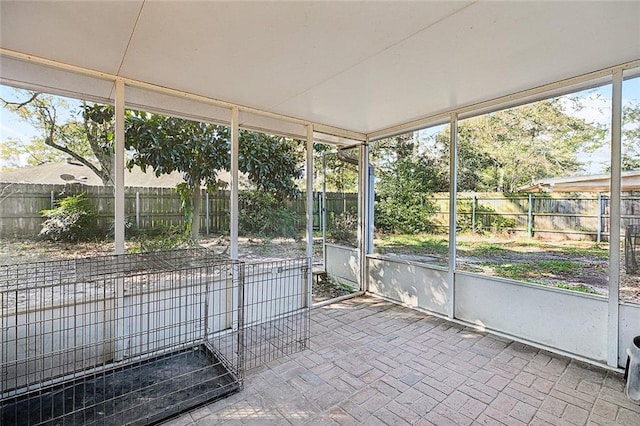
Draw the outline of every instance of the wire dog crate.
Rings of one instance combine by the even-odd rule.
[[[636,254],[640,249],[640,225],[626,225],[625,230],[624,257],[625,261],[625,270],[627,274],[633,275],[637,275],[639,271],[638,264],[638,259],[640,256]]]
[[[156,422],[203,403],[221,398],[242,389],[244,370],[281,355],[306,348],[309,339],[308,259],[251,264],[217,258],[204,248],[164,252],[122,255],[0,266],[0,425],[66,424],[146,424]]]

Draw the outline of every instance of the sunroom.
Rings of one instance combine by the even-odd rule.
[[[407,353],[429,352],[429,339],[417,327],[425,317],[458,333],[479,333],[470,342],[485,336],[566,361],[603,374],[601,384],[625,368],[634,337],[640,335],[640,286],[628,264],[633,256],[640,216],[634,209],[636,194],[621,187],[621,175],[636,168],[632,161],[640,150],[640,4],[636,2],[169,2],[143,0],[120,2],[28,2],[1,0],[0,82],[3,86],[105,105],[113,109],[113,243],[116,267],[103,257],[85,268],[102,271],[134,262],[151,263],[142,253],[127,258],[125,175],[127,156],[126,111],[134,110],[227,127],[229,134],[228,249],[225,260],[200,260],[199,253],[165,259],[189,276],[192,264],[200,276],[228,276],[217,286],[190,286],[193,292],[213,292],[191,311],[204,313],[215,325],[203,320],[203,340],[214,342],[216,356],[228,354],[230,374],[249,384],[229,402],[217,402],[216,411],[235,403],[235,415],[241,412],[243,394],[257,392],[267,371],[293,381],[289,367],[305,363],[287,358],[292,351],[307,348],[311,313],[311,351],[321,358],[331,350],[332,322],[356,336],[369,335],[357,313],[382,314],[374,323],[383,330],[385,319],[414,318],[417,345],[407,346]],[[306,165],[299,184],[305,197],[304,259],[279,259],[281,263],[245,268],[243,250],[239,242],[243,144],[243,130],[297,140]],[[20,397],[60,386],[61,380],[103,368],[104,355],[64,369],[49,365],[41,353],[31,365],[25,348],[26,372],[20,373],[20,322],[48,324],[40,329],[57,339],[55,327],[71,327],[48,318],[58,314],[55,306],[32,318],[11,301],[17,290],[8,287],[30,275],[13,265],[3,271],[2,342],[2,398],[12,419],[19,418]],[[313,309],[312,302],[314,242],[320,237],[315,211],[327,212],[314,195],[334,171],[313,154],[320,145],[337,158],[347,152],[354,171],[351,180],[357,197],[352,244],[335,244],[322,237],[323,273],[355,288],[349,299]],[[272,357],[261,340],[252,355],[238,355],[247,348],[242,321],[257,327],[267,307],[250,311],[235,303],[241,299],[258,307],[259,290],[241,289],[247,276],[261,282],[279,279],[297,270],[273,299],[292,297],[267,320],[293,318],[292,333]],[[312,408],[264,418],[257,409],[217,420],[292,421],[363,421],[338,401],[324,401]],[[519,192],[543,179],[608,174],[608,187],[591,193],[539,194]],[[111,311],[93,300],[74,304],[74,317],[92,323],[79,326],[72,333],[93,333]],[[116,331],[109,351],[116,363],[133,356],[137,362],[156,349],[129,353]],[[114,280],[114,316],[134,311],[118,303],[128,283],[103,274],[96,280]],[[485,418],[506,423],[488,410],[498,394],[479,411],[462,419],[439,413],[454,423]],[[624,423],[628,412],[640,419],[638,405],[624,403],[621,391],[613,421]],[[396,195],[431,196],[413,211],[390,201]],[[362,347],[356,354],[384,378],[392,361],[377,362]],[[119,316],[113,327],[141,338],[144,333]],[[171,416],[218,397],[214,395],[167,412]],[[418,384],[405,377],[399,398]],[[337,319],[343,312],[353,312],[353,327]],[[51,344],[53,353],[64,359],[71,352]],[[61,278],[33,269],[44,282]],[[205,421],[212,421],[213,405],[205,405]],[[135,306],[158,303],[140,295]],[[10,134],[8,123],[2,123],[3,144]],[[592,421],[599,399],[586,409]],[[419,184],[437,180],[437,185],[423,191]],[[257,366],[260,380],[243,371]],[[162,416],[125,421],[154,422]],[[359,393],[343,391],[345,402]],[[414,239],[393,238],[393,234],[414,235]],[[393,422],[392,417],[377,416],[378,422]],[[405,173],[406,180],[383,179]],[[190,414],[176,421],[198,421]],[[302,379],[322,377],[316,370]],[[197,313],[186,320],[200,324]],[[40,364],[48,373],[32,372]],[[414,424],[420,416],[402,419]],[[135,315],[150,315],[151,307]]]

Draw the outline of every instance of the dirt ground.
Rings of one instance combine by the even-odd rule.
[[[557,272],[541,274],[536,274],[536,282],[551,285],[580,285],[591,289],[599,295],[606,296],[608,292],[608,261],[606,257],[588,256],[566,250],[560,245],[557,250],[539,249],[535,247],[513,245],[507,250],[488,253],[481,256],[466,256],[464,252],[459,252],[457,267],[461,270],[479,272],[491,275],[497,275],[490,265],[501,264],[521,264],[529,265],[541,260],[554,261],[570,261],[578,265],[578,269],[569,273]],[[113,254],[113,243],[103,242],[70,244],[43,242],[35,242],[31,240],[0,240],[0,264],[6,264]],[[263,240],[243,238],[239,242],[239,256],[250,261],[264,261],[302,257],[306,255],[306,245],[304,241],[283,240]],[[622,258],[620,272],[620,300],[640,304],[640,275],[629,275],[625,273],[624,260]],[[328,281],[314,280],[314,301],[321,301],[349,293]],[[228,253],[228,239],[218,237],[200,239],[199,244],[223,255]],[[442,264],[445,260],[431,254],[403,253],[399,255],[419,262],[423,256],[423,262]],[[322,248],[321,241],[314,245],[314,270],[323,269]],[[567,242],[571,247],[575,247],[577,242]],[[128,243],[128,248],[133,248],[136,244]]]
[[[41,241],[37,241],[26,240],[0,240],[0,264],[30,263],[44,261],[108,255],[113,255],[115,245],[111,242],[56,243]],[[270,261],[298,258],[306,256],[306,245],[305,241],[281,240],[272,240],[266,241],[255,239],[241,238],[239,242],[239,254],[241,258],[249,262]],[[313,285],[313,302],[316,303],[345,295],[351,292],[340,287],[325,279],[319,279],[315,278]],[[228,255],[229,245],[227,238],[216,237],[199,239],[199,245],[206,247],[219,254]],[[323,269],[322,246],[320,241],[320,245],[314,243],[314,255],[313,264],[314,270]],[[136,244],[128,242],[126,246],[126,250],[137,249]]]
[[[506,276],[499,271],[499,266],[520,267],[520,276],[525,276],[526,280],[545,285],[584,288],[593,293],[604,297],[608,296],[608,269],[609,265],[607,253],[608,245],[601,243],[599,253],[595,255],[593,248],[595,243],[591,241],[564,240],[556,241],[526,241],[500,236],[461,236],[458,240],[464,242],[457,251],[457,270],[481,273],[492,276]],[[391,248],[392,256],[414,261],[435,264],[446,268],[447,262],[446,255],[430,252],[419,247],[401,246]],[[627,275],[625,268],[624,253],[621,253],[619,294],[622,301],[640,304],[640,275]],[[544,271],[537,270],[537,265],[541,262],[565,262],[570,261],[576,268],[569,272],[560,270]],[[491,247],[484,252],[477,248],[473,249],[475,243],[479,242]]]

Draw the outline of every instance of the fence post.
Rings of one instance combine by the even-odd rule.
[[[209,197],[209,193],[207,190],[205,193],[205,203],[206,201],[205,214],[206,215],[205,222],[206,234],[209,235],[210,233],[210,214]]]
[[[477,195],[474,194],[472,201],[472,232],[475,232],[476,230],[476,211],[477,199]]]
[[[530,239],[533,235],[533,195],[534,194],[530,193],[528,195],[528,204],[527,233]]]
[[[53,209],[54,209],[55,199],[54,191],[52,190],[50,193],[50,208]]]
[[[137,228],[140,229],[140,196],[139,191],[136,191],[135,205],[136,223]]]
[[[597,195],[597,243],[601,243],[602,233],[602,197],[600,192],[598,192]]]
[[[322,203],[322,198],[320,193],[316,191],[315,195],[317,198],[317,205],[318,225],[318,229],[321,230],[323,226]]]

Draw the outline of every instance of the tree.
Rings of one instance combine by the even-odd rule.
[[[541,178],[555,177],[579,172],[583,165],[577,158],[577,152],[594,149],[602,144],[605,132],[600,126],[572,116],[564,111],[560,98],[555,98],[460,121],[458,128],[458,188],[462,191],[490,191],[515,192],[521,187]],[[445,148],[444,155],[448,155],[449,139],[448,128],[440,136],[444,142]]]
[[[138,164],[143,170],[150,166],[157,176],[177,171],[182,172],[185,182],[178,187],[187,217],[187,229],[195,240],[198,235],[198,224],[201,200],[201,186],[205,186],[210,190],[217,189],[221,184],[217,179],[219,170],[230,170],[230,135],[228,127],[143,112],[129,111],[126,122],[126,147],[132,150],[132,156],[128,162],[128,168]],[[296,196],[299,192],[294,179],[302,177],[301,159],[302,155],[298,148],[299,144],[290,139],[242,130],[241,129],[239,145],[239,168],[259,190],[271,193],[282,199],[289,196]]]
[[[317,177],[323,173],[323,156],[326,167],[326,173],[316,181],[326,180],[326,186],[328,191],[348,192],[356,192],[358,181],[358,170],[357,166],[340,158],[340,157],[330,145],[316,144],[314,146],[315,155],[314,162],[315,173]],[[341,156],[352,158],[357,160],[357,149],[346,149],[341,152]]]
[[[70,157],[92,170],[102,181],[105,186],[113,184],[112,172],[113,156],[113,109],[108,106],[93,104],[82,101],[69,101],[63,98],[32,91],[17,90],[17,95],[22,99],[10,101],[0,98],[5,108],[13,112],[42,133],[42,137],[33,139],[26,144],[14,146],[20,154],[28,156],[28,164],[40,164],[44,162],[57,161]]]
[[[623,150],[622,155],[622,171],[636,170],[640,169],[640,104],[630,104],[623,107],[623,124],[622,133],[623,141],[622,146]]]
[[[417,133],[404,135],[379,141],[371,149],[372,161],[375,165],[377,178],[375,216],[376,226],[380,231],[410,233],[431,231],[433,224],[431,218],[436,206],[429,197],[433,192],[448,191],[448,171],[444,175],[443,161],[433,149],[433,138],[421,141]]]
[[[2,168],[0,168],[0,171],[13,169],[19,167],[18,159],[24,152],[20,143],[16,139],[10,138],[0,144],[0,160],[2,160]]]
[[[127,148],[132,150],[128,163],[129,168],[138,165],[144,169],[150,166],[156,175],[180,171],[186,181],[177,188],[181,196],[187,219],[187,228],[195,238],[199,226],[192,226],[199,216],[201,191],[197,190],[203,185],[212,190],[219,187],[217,172],[230,169],[229,131],[227,127],[142,112],[126,111],[126,130]],[[42,132],[42,136],[22,145],[13,139],[3,142],[0,158],[9,164],[19,156],[27,157],[28,164],[58,161],[71,157],[91,169],[107,185],[113,185],[114,123],[114,107],[72,100],[36,92],[17,90],[19,100],[1,100],[5,107]],[[258,190],[267,191],[280,198],[297,195],[299,191],[294,180],[302,176],[300,144],[290,139],[241,130],[239,166]]]

